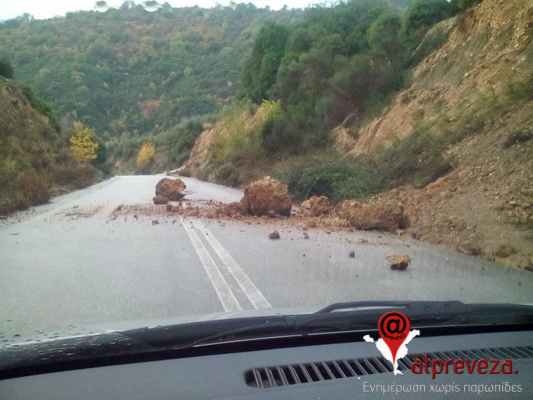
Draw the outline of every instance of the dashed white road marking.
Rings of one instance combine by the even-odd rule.
[[[180,217],[183,226],[189,237],[198,255],[215,290],[223,307],[226,312],[241,311],[242,308],[228,284],[221,273],[213,259],[198,236],[196,232],[190,224],[190,222],[186,222]]]
[[[254,307],[256,309],[265,309],[272,308],[272,306],[239,265],[228,252],[202,222],[195,220],[194,225],[204,236],[222,261],[226,266]]]

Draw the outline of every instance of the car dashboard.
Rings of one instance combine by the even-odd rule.
[[[416,337],[408,346],[409,354],[398,362],[403,375],[394,375],[390,363],[384,360],[374,343],[366,343],[362,337],[354,342],[294,347],[210,355],[81,369],[14,378],[0,381],[0,398],[5,400],[14,399],[78,399],[114,399],[242,399],[352,399],[391,396],[398,398],[437,398],[446,396],[456,398],[489,398],[529,398],[533,392],[533,336],[531,331],[485,333],[461,335],[425,337]],[[433,375],[430,368],[420,374],[414,374],[409,367],[417,358],[427,356],[429,360],[462,359],[472,361],[478,359],[500,359],[500,363],[509,358],[512,362],[512,373],[481,374],[475,369],[470,374],[465,367],[462,374],[455,374],[451,368],[447,374],[443,372]]]

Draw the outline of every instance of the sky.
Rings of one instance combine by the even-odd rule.
[[[60,15],[64,15],[68,12],[82,10],[93,10],[96,0],[0,0],[0,21],[13,18],[24,13],[32,14],[35,18],[40,19],[49,18]],[[269,6],[274,9],[282,8],[286,4],[293,8],[305,7],[310,4],[319,2],[316,0],[253,0],[241,1],[237,0],[237,2],[253,3],[259,7]],[[173,7],[188,6],[198,5],[206,8],[215,6],[217,2],[222,5],[228,5],[230,0],[167,0]],[[124,0],[111,0],[106,3],[115,6],[120,6]],[[142,0],[133,0],[137,4],[142,3]],[[160,3],[164,3],[165,0],[161,0]]]

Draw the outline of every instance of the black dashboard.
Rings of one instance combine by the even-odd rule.
[[[201,356],[81,369],[0,380],[0,400],[17,399],[70,400],[98,399],[127,400],[146,399],[341,399],[376,398],[476,398],[533,399],[533,331],[519,331],[445,336],[417,337],[408,345],[409,353],[400,363],[403,375],[393,375],[390,365],[386,365],[375,345],[364,341],[362,337],[351,343],[329,344]],[[512,373],[482,374],[475,369],[470,374],[465,367],[462,374],[455,374],[451,368],[448,373],[438,373],[433,380],[431,373],[414,374],[408,367],[416,357],[428,354],[430,358],[474,360],[478,358],[512,359]]]

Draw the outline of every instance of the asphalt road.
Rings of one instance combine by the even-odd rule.
[[[533,303],[533,274],[431,246],[413,239],[373,232],[326,232],[316,229],[309,230],[310,239],[305,241],[299,229],[279,226],[281,240],[269,240],[268,233],[274,228],[270,225],[250,225],[236,221],[225,222],[196,219],[162,219],[158,225],[152,225],[153,217],[141,215],[137,218],[109,218],[118,205],[150,205],[156,183],[163,176],[121,176],[55,199],[49,204],[16,214],[0,225],[0,346],[58,331],[70,326],[100,326],[119,321],[135,321],[228,312],[306,307],[323,307],[335,302],[373,300],[460,300],[466,302],[510,302]],[[187,185],[187,199],[194,200],[237,201],[243,196],[240,191],[183,177]],[[384,257],[395,252],[409,253],[413,260],[412,265],[404,272],[390,270]],[[355,258],[348,257],[355,250]]]

